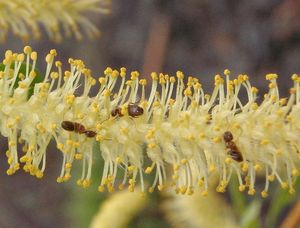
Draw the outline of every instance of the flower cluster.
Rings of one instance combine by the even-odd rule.
[[[90,185],[93,160],[93,153],[101,153],[104,163],[103,171],[98,190],[112,192],[117,185],[120,189],[126,187],[133,192],[138,181],[142,192],[147,191],[152,192],[156,187],[160,190],[173,187],[177,193],[192,194],[197,187],[206,196],[208,189],[210,176],[214,173],[219,177],[217,192],[224,192],[232,176],[238,176],[240,192],[246,189],[250,195],[255,194],[255,185],[258,175],[265,177],[265,186],[261,193],[263,197],[267,197],[270,182],[277,180],[283,188],[288,188],[290,193],[294,192],[293,183],[298,175],[300,143],[298,137],[300,133],[300,78],[297,74],[292,75],[293,86],[290,90],[290,98],[280,98],[275,74],[269,74],[265,76],[269,83],[269,92],[265,94],[261,104],[256,103],[258,90],[250,84],[247,75],[239,75],[234,80],[230,80],[230,70],[224,70],[224,76],[216,75],[214,89],[211,95],[205,94],[198,79],[194,77],[188,77],[186,81],[182,72],[178,71],[175,76],[151,73],[152,82],[139,78],[139,73],[135,71],[130,73],[130,78],[126,77],[126,69],[114,70],[107,68],[99,79],[99,90],[96,96],[89,97],[90,88],[97,83],[81,60],[69,59],[70,69],[63,72],[61,61],[55,61],[56,51],[52,49],[46,57],[47,65],[43,82],[35,84],[33,95],[28,98],[28,91],[36,75],[35,70],[37,55],[28,45],[20,55],[7,50],[3,62],[5,68],[0,73],[0,130],[2,135],[8,138],[8,175],[15,173],[20,167],[20,162],[24,164],[22,169],[41,179],[46,166],[46,149],[51,139],[55,140],[57,147],[62,153],[63,159],[61,171],[56,182],[63,182],[70,179],[72,166],[75,160],[82,160],[82,175],[77,184],[86,188]],[[24,155],[19,158],[17,147],[18,142],[23,144]],[[246,90],[247,102],[242,102],[239,96],[240,90]],[[144,178],[151,173],[155,174],[149,187]],[[26,73],[20,73],[20,66],[26,63]],[[150,94],[146,97],[146,84],[150,82]],[[99,143],[100,151],[92,151],[95,143]],[[116,174],[124,176],[120,181]],[[19,85],[14,89],[17,80]],[[80,86],[82,93],[77,92]]]
[[[50,39],[58,42],[62,40],[63,36],[69,37],[73,35],[78,39],[82,39],[82,31],[91,38],[99,34],[99,31],[96,26],[83,14],[89,12],[104,13],[108,13],[109,0],[63,0],[65,1],[57,0],[48,1],[38,0],[29,0],[25,1],[21,0],[14,0],[8,1],[0,0],[0,28],[1,26],[0,40],[4,40],[8,31],[11,30],[16,35],[20,37],[24,40],[28,40],[32,32],[33,38],[37,39],[41,36],[40,27],[42,25]]]

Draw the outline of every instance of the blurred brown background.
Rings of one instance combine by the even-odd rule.
[[[58,52],[58,59],[66,62],[69,57],[82,59],[93,72],[94,77],[100,76],[107,65],[116,68],[124,66],[129,70],[137,70],[143,73],[143,77],[148,77],[151,71],[160,71],[173,75],[177,70],[181,70],[187,75],[199,76],[205,90],[211,92],[213,85],[213,76],[218,73],[222,73],[225,68],[229,68],[235,76],[240,73],[249,73],[251,83],[260,89],[262,95],[267,89],[267,84],[264,80],[264,75],[269,72],[275,72],[279,74],[279,85],[282,96],[288,96],[288,88],[293,84],[289,79],[292,73],[300,73],[300,0],[254,0],[250,1],[220,0],[139,0],[112,0],[112,13],[108,15],[87,15],[97,25],[103,33],[99,39],[91,40],[85,39],[81,42],[71,39],[65,39],[62,43],[58,44],[48,40],[47,36],[42,36],[41,40],[30,40],[29,45],[39,52],[40,59],[39,66],[42,72],[44,66],[43,59],[46,53],[52,48],[56,48]],[[74,192],[76,178],[71,179],[71,184],[57,184],[55,180],[59,173],[61,158],[59,153],[53,147],[49,149],[49,158],[45,176],[42,180],[37,180],[20,171],[12,177],[7,177],[5,173],[6,167],[4,153],[0,155],[0,170],[0,227],[84,227],[76,219],[68,209],[70,201],[86,201],[87,194],[96,189],[84,190],[76,190],[76,197],[72,196]],[[7,40],[1,45],[0,52],[2,57],[6,49],[21,51],[25,44],[19,39],[10,34]],[[6,142],[2,141],[1,148],[2,152],[6,152]]]

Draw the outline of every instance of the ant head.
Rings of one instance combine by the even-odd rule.
[[[225,142],[231,142],[233,140],[233,136],[231,132],[230,131],[226,131],[225,133],[224,131],[223,138]]]

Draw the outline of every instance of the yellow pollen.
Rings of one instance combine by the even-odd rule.
[[[275,175],[271,174],[273,175],[268,175],[267,179],[271,182],[275,180]]]
[[[137,168],[133,165],[129,165],[131,166],[128,166],[127,170],[128,168],[128,171],[133,171]]]
[[[257,164],[254,166],[255,171],[259,171],[263,169],[262,168],[261,165]]]
[[[172,179],[174,180],[178,180],[179,176],[178,174],[174,174],[173,176],[172,174]]]
[[[248,190],[248,195],[252,195],[252,197],[255,193],[255,189],[253,188],[252,188]]]
[[[206,190],[205,190],[201,192],[201,194],[204,198],[205,197],[208,195],[208,191]]]
[[[25,155],[20,158],[20,162],[23,163],[27,162],[28,159],[26,155]]]
[[[123,161],[124,160],[120,157],[116,157],[116,162],[117,164],[121,164]]]
[[[212,172],[216,170],[216,169],[215,165],[211,164],[209,167],[209,172]]]
[[[198,186],[201,187],[204,185],[204,182],[201,178],[198,182]]]
[[[192,135],[189,135],[189,137],[188,135],[186,139],[190,141],[194,141],[195,139],[196,138]]]
[[[253,94],[257,94],[258,93],[258,89],[256,87],[252,87],[251,90],[251,91]]]
[[[269,144],[269,140],[267,139],[262,139],[260,142],[261,145],[265,145]]]
[[[64,144],[60,143],[59,144],[58,142],[57,147],[59,150],[63,150],[64,146]]]
[[[108,89],[106,89],[103,94],[105,95],[103,96],[109,97],[111,95],[111,91]]]
[[[125,127],[121,127],[120,130],[121,133],[126,135],[127,133],[128,135],[129,129]]]
[[[23,50],[25,54],[30,54],[32,52],[32,48],[29,46],[25,46]]]
[[[240,185],[239,188],[240,193],[241,192],[245,191],[246,187],[245,185]]]
[[[297,80],[298,76],[297,74],[293,74],[291,77],[292,80],[295,81]]]
[[[174,171],[178,171],[180,166],[178,165],[180,164],[174,164],[173,167]]]
[[[149,143],[148,146],[149,149],[152,149],[156,147],[156,144],[154,143]]]
[[[158,185],[158,187],[157,187],[159,191],[163,191],[165,187],[164,185]]]
[[[258,108],[258,104],[256,103],[255,103],[251,104],[252,111],[253,110],[257,110]]]
[[[177,71],[176,74],[177,78],[182,80],[184,77],[184,76],[183,72],[179,71]]]
[[[14,172],[12,169],[9,169],[6,171],[7,175],[11,175],[15,173]]]
[[[287,182],[283,182],[282,181],[281,186],[283,189],[287,189],[288,187],[288,183]]]
[[[296,192],[294,188],[290,188],[289,190],[289,194],[295,194],[295,192]]]
[[[84,156],[80,153],[76,153],[74,157],[75,157],[76,160],[81,160],[83,157]]]
[[[154,188],[153,187],[149,187],[148,190],[149,193],[153,193],[154,192]]]
[[[216,125],[214,128],[214,131],[220,131],[221,130],[220,126]]]
[[[268,192],[264,191],[262,191],[261,194],[262,198],[267,198],[268,196]]]
[[[17,57],[17,61],[22,62],[24,61],[25,55],[23,54],[18,54]]]
[[[219,137],[214,137],[213,140],[214,143],[220,143],[221,142],[221,138]]]
[[[269,89],[272,89],[276,88],[276,84],[274,83],[270,83],[269,85]]]
[[[61,177],[59,177],[56,179],[57,183],[62,183],[63,182],[63,178]]]
[[[186,159],[182,159],[181,162],[182,165],[184,165],[189,161]]]
[[[66,169],[70,169],[72,166],[72,164],[70,163],[66,163],[65,166]]]
[[[54,130],[55,130],[57,126],[54,122],[52,125],[51,123],[51,129]]]
[[[147,80],[145,79],[141,79],[139,82],[139,84],[143,85],[141,86],[146,86],[147,82]]]
[[[225,163],[229,165],[230,164],[232,163],[232,159],[228,157],[225,159]]]
[[[279,76],[276,74],[267,74],[266,76],[266,80],[272,80],[277,78]]]
[[[203,139],[204,137],[205,139],[205,133],[201,132],[199,135],[199,137]]]
[[[70,173],[66,173],[63,178],[63,181],[68,181],[71,177]]]
[[[295,167],[292,171],[292,176],[296,177],[299,176],[299,172]]]
[[[91,185],[91,181],[89,180],[83,180],[82,184],[83,188],[86,188],[90,186]]]
[[[41,170],[37,170],[36,174],[35,174],[37,178],[41,179],[43,176],[44,175],[42,171]]]
[[[153,171],[152,167],[147,167],[145,170],[146,175],[147,174],[149,174]]]
[[[248,75],[243,75],[243,81],[247,81],[249,79]]]
[[[100,135],[97,135],[96,137],[96,141],[100,141],[104,140],[104,136]]]
[[[231,72],[229,71],[231,70],[225,69],[224,71],[224,75],[229,76]]]
[[[241,168],[242,168],[243,173],[244,172],[247,172],[248,171],[248,167],[249,167],[247,163],[243,163]]]
[[[74,148],[79,148],[80,147],[80,143],[79,142],[75,142],[74,140],[73,145]]]
[[[185,194],[187,190],[187,186],[181,186],[183,187],[179,187],[181,188],[179,189],[181,194]]]
[[[170,83],[175,83],[176,82],[176,78],[172,76],[171,76],[169,80],[170,80]]]

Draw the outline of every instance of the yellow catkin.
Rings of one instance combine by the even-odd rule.
[[[96,82],[87,66],[81,60],[69,58],[68,65],[69,71],[62,72],[62,63],[56,60],[58,53],[53,49],[43,58],[47,65],[46,70],[40,75],[46,75],[43,82],[31,85],[36,75],[36,69],[29,69],[24,72],[14,72],[19,69],[9,69],[14,60],[17,64],[26,61],[34,68],[38,55],[30,46],[26,46],[22,53],[14,53],[10,50],[6,51],[3,63],[8,72],[0,72],[0,84],[4,85],[0,94],[1,134],[8,138],[8,149],[6,153],[8,166],[7,174],[12,175],[19,170],[21,161],[25,172],[42,179],[47,163],[47,148],[52,139],[63,156],[60,175],[56,178],[58,183],[67,181],[71,178],[72,168],[75,162],[82,163],[82,175],[76,184],[85,188],[90,187],[93,165],[99,160],[94,158],[95,153],[100,153],[104,162],[103,172],[99,181],[99,192],[113,192],[118,188],[136,192],[138,185],[141,192],[164,191],[169,188],[178,194],[191,195],[198,192],[203,196],[209,196],[210,191],[211,174],[218,176],[217,192],[224,193],[232,176],[239,176],[239,191],[252,195],[259,194],[263,197],[267,197],[271,180],[277,183],[291,194],[295,192],[294,183],[299,174],[299,132],[300,78],[295,73],[291,79],[290,97],[280,98],[276,74],[269,74],[265,77],[269,82],[269,90],[263,97],[263,103],[257,103],[258,91],[250,82],[248,75],[238,75],[234,77],[228,69],[224,71],[225,76],[217,73],[212,94],[206,94],[198,78],[190,76],[185,78],[183,72],[177,70],[176,77],[160,73],[152,73],[149,81],[144,80],[137,71],[129,72],[124,68],[118,70],[107,67],[98,81],[99,85],[98,93],[94,96],[89,95],[92,87]],[[240,90],[246,93],[248,101],[241,103]],[[265,186],[260,189],[256,181],[264,178]],[[18,153],[18,143],[22,143],[23,156]],[[28,89],[32,87],[34,92],[28,101]],[[13,82],[19,79],[18,88],[14,90]],[[154,176],[146,185],[145,176]],[[149,86],[150,92],[146,97],[145,86]]]
[[[0,37],[0,41],[4,41],[9,30],[11,29],[15,35],[26,41],[30,39],[39,39],[41,36],[41,30],[45,29],[49,38],[57,42],[61,42],[64,36],[69,37],[72,35],[79,40],[85,36],[94,37],[99,35],[99,31],[93,23],[86,17],[86,13],[91,12],[97,12],[106,14],[110,12],[110,6],[109,1],[104,0],[92,1],[78,0],[75,5],[73,0],[63,0],[65,1],[56,0],[49,1],[46,5],[43,1],[37,0],[29,0],[25,1],[19,0],[14,0],[13,3],[9,1],[1,1],[0,10],[1,32]],[[24,49],[25,54],[31,53],[32,51],[28,45]],[[51,17],[51,21],[47,20]]]
[[[125,191],[120,192],[116,193],[106,200],[100,207],[99,211],[95,214],[93,219],[90,225],[90,228],[109,227],[119,228],[126,227],[129,223],[136,215],[140,211],[146,206],[148,199],[146,195],[142,195],[137,192],[133,192],[133,193]],[[117,212],[123,212],[121,213],[115,213]]]
[[[223,199],[215,193],[211,193],[204,197],[199,193],[195,193],[195,194],[187,196],[176,196],[176,195],[165,201],[161,207],[164,213],[167,220],[175,227],[226,227],[230,228],[239,227],[239,226],[232,211]],[[221,216],[215,216],[217,215],[223,215]]]

